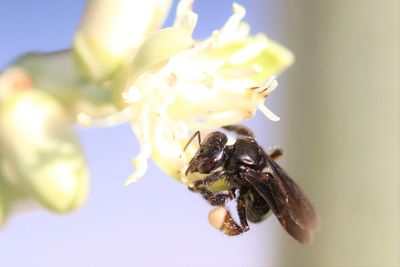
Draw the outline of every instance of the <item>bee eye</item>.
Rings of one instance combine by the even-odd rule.
[[[215,157],[216,157],[221,153],[222,149],[210,146],[207,147],[206,147],[199,153],[202,153],[200,154],[207,158],[212,159]]]

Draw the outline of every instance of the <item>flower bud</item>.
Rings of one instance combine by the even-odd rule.
[[[12,167],[14,177],[12,177],[20,188],[50,210],[57,212],[65,212],[78,208],[86,198],[88,187],[88,171],[78,141],[66,112],[60,104],[50,96],[37,90],[27,90],[9,94],[7,98],[3,99],[0,108],[1,147],[4,152],[3,157]]]

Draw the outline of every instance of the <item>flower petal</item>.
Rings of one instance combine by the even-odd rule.
[[[135,51],[140,45],[150,34],[161,26],[168,13],[172,0],[146,0],[145,4],[139,0],[93,0],[89,1],[80,27],[74,38],[74,49],[81,65],[85,71],[87,77],[94,80],[103,80],[112,73],[123,62],[125,57]]]
[[[180,52],[185,50],[194,45],[194,42],[191,36],[191,32],[187,28],[179,27],[169,27],[156,32],[145,41],[138,50],[134,58],[128,65],[126,71],[122,72],[122,74],[119,78],[115,86],[116,90],[115,94],[117,98],[122,96],[122,93],[132,85],[139,76],[139,75],[145,71],[155,70],[162,66],[168,61],[170,57]]]
[[[259,35],[254,37],[248,37],[242,40],[232,42],[215,49],[209,49],[208,54],[213,60],[224,59],[224,63],[218,71],[227,78],[233,78],[244,77],[253,81],[254,83],[259,85],[269,80],[273,76],[278,74],[284,70],[292,64],[294,60],[293,54],[288,50],[276,42],[270,40],[263,35]]]

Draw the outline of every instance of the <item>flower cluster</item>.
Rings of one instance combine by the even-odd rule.
[[[191,10],[192,0],[182,0],[178,6],[174,26],[156,32],[149,36],[131,57],[131,61],[125,64],[125,69],[118,81],[117,90],[122,97],[121,101],[124,108],[120,113],[101,119],[93,119],[85,114],[80,114],[79,121],[84,125],[100,125],[109,126],[128,121],[140,142],[141,146],[140,154],[132,161],[136,169],[127,181],[127,185],[145,174],[149,156],[170,176],[174,177],[185,184],[189,184],[193,181],[187,178],[183,172],[196,149],[196,145],[192,144],[184,151],[184,147],[193,132],[200,130],[204,133],[228,124],[236,124],[255,115],[257,108],[273,121],[280,119],[264,106],[265,99],[277,86],[275,75],[291,64],[293,59],[292,54],[284,48],[261,34],[253,36],[249,34],[249,26],[241,21],[245,14],[245,9],[237,3],[233,5],[233,14],[221,29],[214,31],[210,37],[204,40],[194,41],[191,36],[197,21],[197,15]]]
[[[166,174],[189,186],[197,177],[186,177],[185,170],[198,146],[194,143],[183,149],[193,133],[200,130],[204,134],[226,125],[235,124],[253,116],[258,109],[273,121],[280,119],[264,106],[265,98],[278,86],[275,76],[290,65],[294,59],[291,52],[262,34],[250,35],[250,26],[242,21],[246,10],[238,4],[233,4],[233,12],[221,29],[215,30],[206,40],[194,40],[192,36],[198,17],[192,10],[193,0],[181,0],[177,8],[175,21],[171,27],[160,29],[171,4],[171,0],[150,0],[144,1],[122,0],[90,0],[80,26],[75,35],[72,48],[52,53],[34,53],[23,56],[0,74],[0,224],[4,221],[14,204],[33,200],[49,210],[57,212],[67,212],[75,209],[83,203],[87,194],[89,178],[84,158],[72,127],[77,118],[80,124],[87,126],[98,125],[108,126],[128,122],[140,142],[140,154],[132,160],[136,171],[127,180],[127,184],[135,181],[146,173],[148,158],[152,158]]]

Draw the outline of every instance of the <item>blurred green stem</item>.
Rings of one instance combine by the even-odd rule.
[[[343,0],[329,1],[309,0],[296,2],[284,1],[281,17],[285,19],[288,41],[297,57],[297,64],[289,71],[288,102],[290,118],[287,122],[287,132],[292,133],[288,139],[287,159],[290,173],[294,175],[316,205],[322,220],[322,227],[312,247],[302,247],[285,237],[282,248],[281,265],[286,266],[399,266],[399,215],[399,72],[399,0],[375,1]]]

